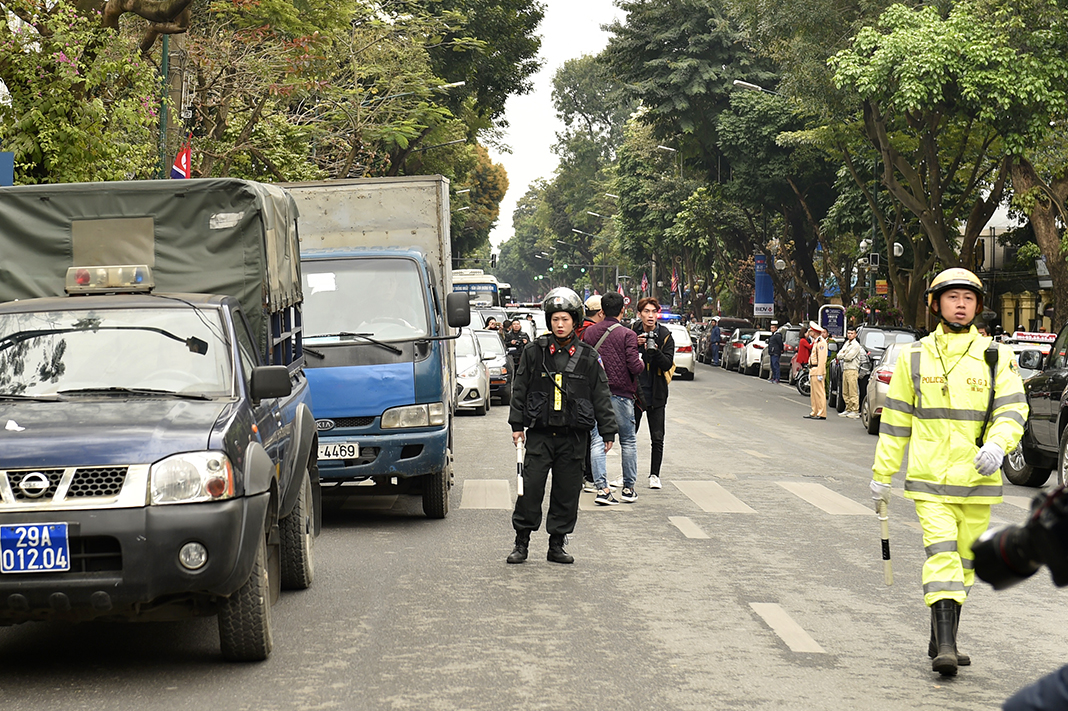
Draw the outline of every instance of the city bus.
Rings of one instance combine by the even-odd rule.
[[[503,307],[510,298],[511,287],[507,284],[500,284],[494,275],[485,274],[482,269],[455,269],[453,273],[453,291],[468,293],[471,308],[491,307]]]

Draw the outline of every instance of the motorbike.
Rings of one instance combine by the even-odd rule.
[[[810,366],[807,364],[803,364],[796,375],[795,386],[798,392],[802,395],[808,397],[810,394],[811,387],[810,382]]]

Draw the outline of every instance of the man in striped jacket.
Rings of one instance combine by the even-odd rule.
[[[921,524],[927,557],[922,574],[925,602],[931,609],[931,640],[928,647],[934,670],[945,676],[956,675],[958,666],[970,664],[970,659],[956,650],[956,634],[961,608],[975,579],[971,544],[989,527],[990,505],[1002,502],[1001,465],[1005,452],[1013,450],[1022,435],[1028,411],[1022,384],[1010,349],[979,335],[972,322],[983,306],[984,292],[981,281],[967,269],[953,268],[938,274],[927,291],[928,307],[941,321],[931,334],[906,348],[898,358],[882,413],[871,486],[877,509],[881,500],[889,503],[891,478],[900,468],[907,444],[909,455],[903,495],[914,501]]]

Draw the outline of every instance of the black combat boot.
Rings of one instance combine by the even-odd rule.
[[[564,548],[566,537],[561,534],[550,535],[547,556],[547,561],[565,564],[570,564],[574,562],[574,557],[568,553]]]
[[[506,560],[508,564],[515,564],[522,563],[528,558],[528,553],[530,534],[530,530],[516,531],[515,545],[513,550],[508,556]]]
[[[955,641],[957,622],[957,609],[960,605],[952,600],[937,600],[932,607],[932,621],[934,625],[937,649],[937,654],[932,661],[932,668],[943,676],[953,676],[957,675],[958,663]]]
[[[932,613],[931,633],[928,652],[931,659],[937,656],[937,644],[935,636],[935,631],[934,616]],[[958,648],[956,652],[958,666],[969,666],[971,662],[970,656],[962,652]],[[959,622],[962,609],[962,605],[957,605],[956,609],[957,627],[959,632]]]

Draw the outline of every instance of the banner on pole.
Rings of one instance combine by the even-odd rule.
[[[767,317],[774,316],[774,294],[773,283],[770,276],[767,272],[765,255],[759,254],[754,256],[755,270],[753,307],[754,311],[754,317]]]

